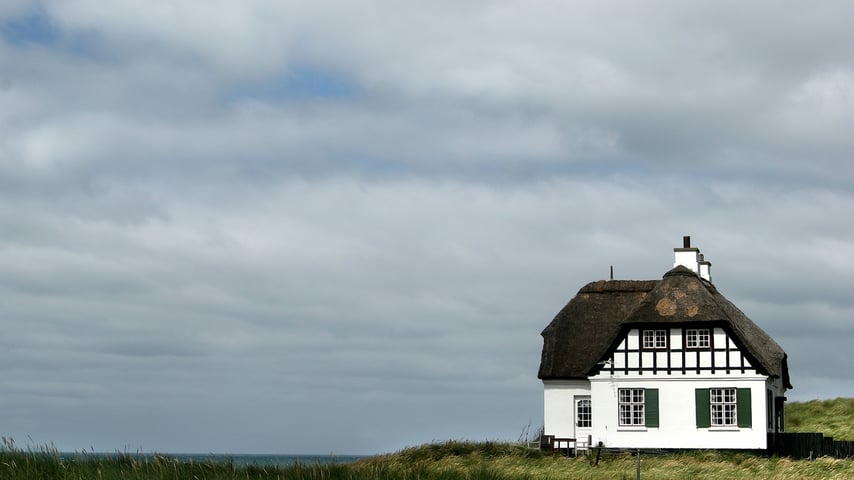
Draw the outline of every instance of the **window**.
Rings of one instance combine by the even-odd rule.
[[[711,427],[726,426],[733,426],[737,425],[737,415],[736,411],[737,405],[735,388],[710,388]]]
[[[579,399],[576,404],[577,422],[577,427],[584,428],[590,428],[592,425],[592,420],[591,399]]]
[[[702,349],[710,347],[710,334],[709,329],[687,329],[685,335],[686,348],[693,349]]]
[[[731,427],[748,428],[752,426],[751,390],[747,388],[706,388],[695,390],[696,402],[695,401],[697,427],[701,428],[718,427]]]
[[[623,426],[641,426],[645,424],[644,419],[644,389],[618,389],[619,401],[619,424]]]
[[[647,350],[662,349],[667,349],[667,330],[643,330],[643,349]]]

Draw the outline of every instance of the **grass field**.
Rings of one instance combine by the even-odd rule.
[[[449,441],[404,449],[395,453],[367,458],[351,464],[327,465],[297,465],[282,467],[239,466],[226,462],[185,462],[162,456],[144,459],[128,456],[113,458],[65,458],[52,448],[20,450],[7,442],[0,452],[0,479],[150,479],[154,480],[169,479],[279,479],[332,480],[336,479],[415,480],[445,479],[449,480],[572,479],[635,479],[637,458],[630,455],[604,455],[598,465],[593,465],[590,457],[567,458],[544,455],[514,443]],[[714,479],[854,479],[854,461],[823,458],[812,461],[760,456],[747,453],[702,451],[685,453],[641,457],[642,479],[682,479],[691,478]],[[791,431],[820,431],[840,439],[849,438],[854,419],[854,398],[790,404],[786,411]]]
[[[854,398],[838,398],[831,400],[816,400],[805,402],[795,402],[786,406],[785,414],[786,430],[792,432],[820,432],[827,436],[833,437],[840,440],[854,440]]]
[[[148,479],[152,480],[171,479],[255,479],[332,480],[336,479],[415,480],[441,479],[445,480],[576,479],[635,479],[636,458],[629,455],[604,456],[597,467],[592,465],[590,457],[568,458],[541,455],[516,444],[484,442],[475,443],[452,441],[411,448],[392,454],[368,458],[352,464],[340,465],[297,465],[286,467],[237,466],[224,462],[184,462],[164,457],[141,460],[129,458],[64,460],[52,452],[0,452],[0,479]],[[854,479],[854,460],[838,460],[823,458],[814,461],[768,458],[741,453],[693,452],[682,454],[642,457],[641,469],[643,479],[685,479],[690,478],[713,479]]]

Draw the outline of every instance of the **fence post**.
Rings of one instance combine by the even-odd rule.
[[[636,478],[637,480],[641,480],[641,453],[639,447],[637,450],[637,460],[636,465],[637,471]]]

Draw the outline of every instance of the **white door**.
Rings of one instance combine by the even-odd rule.
[[[575,420],[575,437],[578,442],[588,442],[588,437],[592,431],[592,417],[591,400],[590,396],[584,395],[586,396],[574,396]]]

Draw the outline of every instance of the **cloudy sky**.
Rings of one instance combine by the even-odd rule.
[[[0,14],[0,434],[37,445],[52,442],[62,450],[252,453],[377,453],[449,438],[513,440],[542,424],[542,386],[537,379],[542,329],[584,283],[607,277],[612,264],[618,278],[656,279],[673,266],[672,250],[687,233],[707,256],[716,286],[779,342],[789,354],[793,385],[789,400],[854,396],[850,346],[854,336],[854,167],[854,4],[842,2],[321,1],[189,1],[3,0]]]

